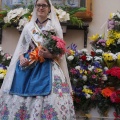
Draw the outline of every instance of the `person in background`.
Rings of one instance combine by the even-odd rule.
[[[64,54],[61,59],[52,54],[51,54],[47,48],[41,49],[38,51],[38,55],[44,57],[45,61],[41,63],[39,61],[34,64],[30,65],[29,57],[29,53],[35,49],[38,44],[43,45],[45,41],[40,34],[42,30],[51,31],[55,31],[57,36],[63,38],[62,30],[58,19],[55,13],[54,8],[50,0],[36,0],[35,3],[35,8],[34,8],[31,20],[24,28],[22,32],[12,59],[6,76],[2,85],[0,92],[0,120],[76,120],[75,115],[72,97],[71,94],[72,91],[70,82],[66,63]],[[59,65],[55,60],[56,57],[59,59]]]

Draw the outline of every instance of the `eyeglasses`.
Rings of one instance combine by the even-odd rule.
[[[38,8],[42,7],[44,9],[48,7],[48,5],[46,4],[36,4],[35,6]]]

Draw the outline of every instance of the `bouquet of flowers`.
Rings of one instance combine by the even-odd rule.
[[[7,72],[7,69],[9,65],[12,58],[12,55],[8,53],[4,53],[2,49],[2,47],[0,47],[0,86],[1,86],[4,78]]]
[[[105,51],[106,43],[106,39],[105,41],[103,34],[102,36],[98,34],[94,35],[88,38],[93,41],[90,42],[90,43],[93,50],[95,51],[97,49],[101,49]]]
[[[64,40],[55,35],[55,32],[51,31],[42,31],[42,34],[41,35],[43,36],[44,40],[45,41],[43,46],[44,46],[49,50],[51,54],[53,54],[57,56],[63,56],[61,55],[65,54],[66,50],[66,44]]]
[[[2,47],[0,47],[0,64],[1,64],[6,67],[8,67],[12,58],[12,55],[8,53],[4,53],[2,49]]]
[[[43,56],[39,56],[39,50],[43,49],[44,51],[44,47],[48,49],[50,53],[54,55],[56,57],[54,58],[61,57],[64,53],[65,55],[66,49],[66,45],[65,41],[57,36],[56,36],[54,31],[47,31],[43,30],[41,34],[40,32],[40,34],[43,38],[44,43],[42,45],[38,44],[38,45],[33,51],[29,53],[30,63],[29,61],[28,67],[34,63],[38,62],[37,61],[41,62],[41,63],[45,61],[44,57]]]

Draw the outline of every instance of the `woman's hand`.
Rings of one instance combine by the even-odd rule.
[[[19,58],[20,60],[20,66],[27,66],[29,64],[29,60],[22,55],[21,54]]]
[[[43,47],[41,48],[43,49],[39,50],[39,56],[43,56],[45,58],[51,58],[52,60],[53,56],[50,52],[49,52],[47,48]]]

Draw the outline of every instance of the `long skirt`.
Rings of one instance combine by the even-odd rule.
[[[75,116],[74,108],[72,98],[70,94],[69,87],[62,71],[58,65],[54,62],[52,62],[52,89],[50,94],[49,95],[41,96],[34,96],[30,97],[26,96],[20,96],[12,94],[2,93],[4,94],[0,95],[0,120],[74,120],[76,119]]]

